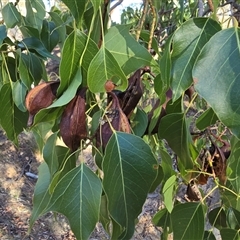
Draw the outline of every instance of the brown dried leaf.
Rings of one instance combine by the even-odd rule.
[[[86,104],[84,94],[85,96],[86,89],[81,89],[77,94],[67,105],[62,115],[60,123],[60,135],[61,135],[64,142],[72,151],[76,151],[79,148],[81,140],[86,139],[87,135],[86,117],[85,110],[85,106]]]
[[[39,110],[46,108],[52,104],[56,97],[56,92],[58,87],[60,83],[59,81],[52,81],[50,82],[45,82],[38,85],[29,91],[29,92],[26,97],[25,104],[27,109],[29,113],[28,126],[31,126],[33,122],[34,117]]]

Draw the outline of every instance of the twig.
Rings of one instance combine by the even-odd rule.
[[[138,41],[140,36],[141,31],[143,27],[143,23],[144,24],[147,12],[148,4],[148,0],[143,0],[144,6],[142,13],[142,15],[139,22],[136,34],[136,41]]]
[[[152,12],[152,15],[153,17],[151,26],[149,39],[148,46],[148,51],[150,51],[152,46],[152,42],[154,34],[155,27],[156,25],[156,21],[157,17],[155,7],[153,5],[152,0],[148,0],[150,8]]]
[[[118,6],[125,0],[118,0],[118,2],[113,5],[110,9],[110,13]]]
[[[13,5],[16,7],[20,1],[21,0],[16,0],[15,4]]]

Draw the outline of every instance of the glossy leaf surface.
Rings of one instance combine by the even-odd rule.
[[[130,239],[134,230],[134,222],[141,210],[143,204],[147,196],[147,194],[151,186],[157,175],[157,163],[148,145],[140,138],[133,135],[120,132],[115,132],[110,139],[107,145],[105,154],[102,166],[104,174],[103,187],[107,197],[110,216],[122,227],[122,232],[121,236],[117,236],[121,239]],[[113,235],[115,235],[115,230],[113,227]]]

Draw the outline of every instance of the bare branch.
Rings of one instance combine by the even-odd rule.
[[[122,0],[117,0],[119,1],[115,3],[110,9],[110,13],[118,6],[124,1]]]

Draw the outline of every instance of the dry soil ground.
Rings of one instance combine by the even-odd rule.
[[[31,232],[28,235],[28,224],[31,213],[32,205],[32,199],[36,180],[32,179],[21,174],[25,166],[30,162],[30,171],[36,174],[39,173],[37,169],[42,160],[36,149],[34,139],[30,133],[22,133],[19,137],[19,148],[15,147],[12,142],[8,140],[4,132],[0,128],[0,240],[19,240],[23,239],[32,240],[42,240],[46,239],[63,240],[70,240],[75,238],[69,227],[67,220],[61,215],[53,216],[53,214],[49,213],[37,220]],[[151,222],[151,218],[161,205],[161,200],[159,194],[157,193],[149,195],[143,208],[143,212],[139,217],[139,222],[136,226],[134,235],[132,239],[142,239],[147,240],[156,239],[160,239],[160,229],[156,228]],[[90,239],[108,239],[108,238],[101,226],[98,223]],[[90,155],[86,155],[86,162],[92,161]]]

